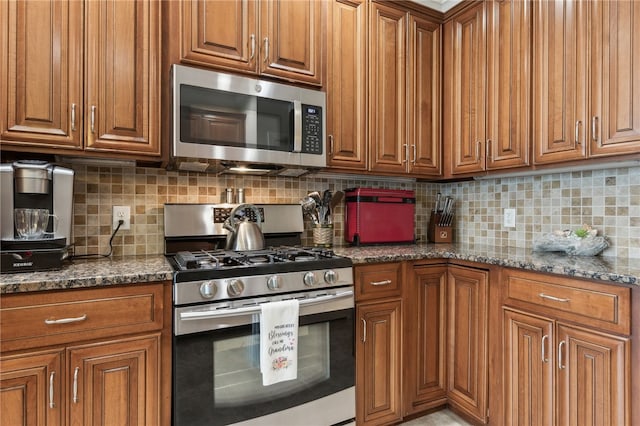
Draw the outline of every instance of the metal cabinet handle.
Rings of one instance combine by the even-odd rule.
[[[334,139],[333,135],[330,135],[328,136],[329,140],[329,154],[332,155],[333,155],[334,143]]]
[[[71,106],[71,129],[72,131],[76,131],[76,105],[74,102]]]
[[[393,282],[390,280],[382,280],[384,281],[380,281],[370,282],[370,285],[376,286],[380,286],[387,285],[391,284]]]
[[[255,34],[251,34],[250,37],[250,41],[251,51],[249,61],[251,61],[253,60],[255,56],[255,52],[256,44]]]
[[[406,163],[407,163],[409,159],[409,145],[407,144],[403,144],[403,145],[405,152],[405,157],[403,161],[401,162]]]
[[[76,403],[78,402],[78,379],[79,367],[76,367],[74,372],[73,391],[73,402]]]
[[[366,342],[366,337],[367,327],[366,320],[363,318],[361,318],[361,320],[363,324],[363,337],[362,341],[363,343]]]
[[[56,324],[63,324],[70,323],[79,322],[83,321],[87,319],[87,314],[83,314],[83,315],[79,317],[68,318],[56,319],[58,320],[46,319],[44,320],[45,324],[49,325]]]
[[[558,368],[560,369],[564,369],[566,368],[566,364],[567,363],[563,364],[563,348],[564,347],[566,343],[565,341],[561,341],[559,344],[558,351]]]
[[[485,153],[485,157],[488,159],[492,158],[491,151],[491,139],[487,139],[486,142]]]
[[[412,144],[413,156],[413,160],[412,158],[411,163],[415,165],[417,160],[417,149],[416,144]]]
[[[575,142],[578,146],[580,144],[579,135],[579,129],[582,123],[579,119],[575,124]]]
[[[92,105],[91,107],[90,124],[91,133],[95,133],[95,120],[96,106]]]
[[[55,371],[52,371],[50,375],[49,382],[49,407],[53,409],[54,407],[55,409],[54,396],[54,381]]]
[[[479,161],[480,159],[481,146],[482,142],[480,141],[477,142],[476,156],[476,160]]]
[[[264,40],[264,48],[265,53],[264,62],[265,64],[269,62],[269,41],[268,37],[265,37]]]
[[[542,361],[543,363],[547,363],[549,361],[546,355],[546,348],[545,341],[548,340],[549,335],[545,335],[542,337],[541,346],[541,355]]]
[[[592,137],[593,141],[597,142],[598,141],[597,128],[598,117],[597,116],[593,116],[592,119]]]
[[[570,301],[570,299],[568,298],[560,298],[542,293],[540,293],[539,296],[540,297],[544,299],[546,299],[558,302],[566,303]]]

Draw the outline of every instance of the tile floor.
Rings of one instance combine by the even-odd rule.
[[[447,409],[438,411],[422,417],[406,422],[399,424],[402,426],[471,426],[471,424],[465,421],[450,410]]]

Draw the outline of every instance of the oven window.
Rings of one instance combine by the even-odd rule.
[[[329,395],[354,385],[354,337],[353,309],[300,317],[298,356],[298,379],[263,387],[259,361],[259,323],[227,329],[176,337],[174,344],[174,425],[226,425],[273,413]]]

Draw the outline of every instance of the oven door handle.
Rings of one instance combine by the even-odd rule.
[[[237,308],[224,308],[213,311],[202,311],[180,312],[180,320],[197,320],[218,318],[248,314],[261,313],[261,304],[257,304],[252,306]],[[353,290],[349,290],[337,293],[319,296],[308,299],[301,299],[299,302],[300,307],[313,305],[350,297],[353,297]]]

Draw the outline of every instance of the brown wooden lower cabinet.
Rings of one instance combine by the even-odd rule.
[[[358,305],[356,309],[357,326],[356,339],[356,387],[357,391],[356,410],[357,424],[377,425],[390,424],[401,420],[401,352],[401,300],[397,299],[378,302],[369,302]]]
[[[149,426],[170,424],[170,333],[171,283],[53,292],[38,292],[3,296],[0,329],[2,352],[0,356],[0,414],[2,426],[34,425],[43,426],[126,425]],[[109,319],[108,312],[99,312],[100,306],[105,306],[124,317]],[[14,320],[21,316],[23,332],[17,331]],[[141,305],[147,307],[145,313],[138,312]],[[144,331],[137,333],[130,330],[137,328]],[[119,321],[119,327],[111,326]]]
[[[631,417],[630,395],[632,383],[631,362],[631,293],[629,288],[515,270],[506,270],[503,279],[505,301],[502,309],[504,352],[504,421],[504,425],[587,425],[620,426],[633,424]]]
[[[403,331],[404,335],[403,352],[404,363],[403,390],[403,416],[412,415],[428,409],[446,404],[446,369],[447,365],[446,348],[446,299],[447,265],[440,262],[435,264],[416,263],[409,268],[409,285],[405,287],[404,322]]]
[[[488,316],[487,307],[489,283],[489,271],[456,265],[449,265],[447,284],[447,345],[448,377],[447,394],[450,405],[456,409],[483,424],[487,422],[488,386]]]

